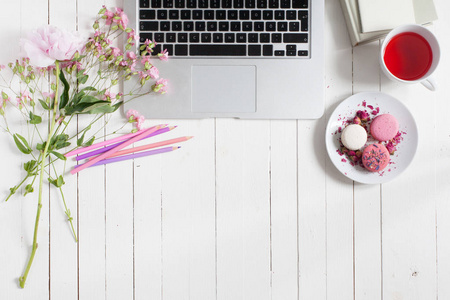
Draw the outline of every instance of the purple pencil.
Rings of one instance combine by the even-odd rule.
[[[169,147],[161,148],[158,149],[147,151],[137,153],[128,155],[120,156],[112,158],[101,160],[91,166],[91,167],[101,165],[117,162],[136,158],[147,156],[164,153],[173,151],[180,148],[180,146],[172,147],[173,146]]]
[[[76,159],[77,161],[90,157],[100,154],[109,150],[127,141],[123,141],[123,142],[116,143],[87,153],[77,156]],[[169,127],[165,127],[156,131],[156,132],[150,134],[141,139],[141,140],[164,133],[173,129],[177,127],[175,126],[171,126]]]

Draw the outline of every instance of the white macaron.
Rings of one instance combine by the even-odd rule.
[[[341,137],[341,141],[342,143],[347,149],[352,150],[358,150],[360,149],[366,144],[367,140],[367,133],[365,129],[361,126],[356,124],[353,124],[346,126],[342,132]]]

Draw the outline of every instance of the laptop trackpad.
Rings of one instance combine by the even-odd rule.
[[[212,112],[222,112],[226,113],[241,112],[256,112],[256,66],[192,66],[192,111],[205,113]]]

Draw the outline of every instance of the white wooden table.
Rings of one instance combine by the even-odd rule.
[[[326,0],[326,112],[320,120],[280,121],[252,121],[228,119],[178,120],[169,123],[179,126],[172,136],[195,135],[179,151],[166,155],[144,158],[86,170],[75,176],[67,175],[65,188],[68,204],[73,213],[80,242],[74,243],[63,210],[61,200],[56,193],[47,194],[41,216],[38,250],[25,289],[18,288],[18,278],[24,269],[30,251],[37,201],[36,194],[25,197],[19,195],[7,202],[0,202],[0,299],[83,299],[153,299],[235,300],[292,299],[378,299],[407,300],[450,299],[450,122],[448,117],[450,109],[450,1],[434,0],[440,17],[431,28],[440,39],[442,51],[441,63],[436,75],[441,88],[433,93],[418,85],[403,85],[392,82],[380,73],[378,62],[379,41],[351,49],[339,1]],[[354,93],[363,91],[382,91],[397,98],[407,105],[416,118],[420,140],[417,155],[408,170],[392,182],[381,185],[364,185],[353,182],[340,174],[332,164],[325,150],[324,131],[329,116],[338,103]],[[25,0],[11,1],[1,0],[2,14],[0,21],[0,62],[5,63],[17,57],[20,36],[40,25],[48,23],[73,30],[88,31],[93,18],[102,5],[121,6],[121,1],[82,0]],[[10,137],[1,133],[0,179],[2,200],[21,175],[21,160]],[[124,118],[117,117],[107,127],[108,132],[123,124]]]

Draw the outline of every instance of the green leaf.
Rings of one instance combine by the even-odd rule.
[[[62,83],[63,83],[64,87],[63,93],[61,94],[60,99],[59,107],[60,109],[64,108],[67,104],[69,99],[69,91],[70,87],[65,77],[64,72],[61,71],[59,76]]]
[[[91,146],[95,140],[95,136],[92,136],[84,145],[83,143],[83,147]]]
[[[66,141],[70,138],[69,137],[67,134],[58,134],[60,135],[53,136],[51,140],[49,149],[51,150],[55,149],[58,150],[66,147],[70,145],[70,144],[71,143]]]
[[[78,73],[77,76],[78,82],[81,84],[85,84],[87,81],[89,77],[89,76],[82,73]]]
[[[58,158],[64,161],[66,160],[66,157],[60,153],[59,153],[55,151],[50,151],[50,153],[54,155]]]
[[[39,103],[40,101],[42,108],[43,106],[43,109],[47,110],[51,110],[50,109],[47,104],[46,102],[41,99],[39,99]]]
[[[43,144],[39,143],[36,145],[36,149],[39,151],[43,151],[45,148],[46,142],[42,143]]]
[[[24,164],[24,170],[28,173],[30,174],[31,173],[36,169],[37,165],[37,161],[33,160],[31,160],[25,163]]]
[[[25,191],[24,196],[28,194],[28,193],[32,193],[34,190],[33,185],[31,184],[29,184],[25,186]]]
[[[14,134],[13,137],[16,145],[21,152],[25,154],[29,154],[33,151],[32,150],[29,146],[25,138],[18,134]]]
[[[102,102],[106,102],[104,101],[103,101],[93,96],[87,95],[86,95],[80,99],[79,102],[80,103],[96,103],[101,101]]]
[[[81,137],[77,139],[77,146],[81,146],[83,143],[86,132],[91,129],[91,128],[90,124],[88,127],[86,127]]]
[[[42,118],[41,117],[34,114],[30,111],[29,116],[30,114],[30,124],[40,124],[42,122]]]
[[[60,175],[57,179],[53,180],[50,178],[48,178],[48,181],[55,186],[59,188],[60,187],[65,184],[64,180],[62,175]]]

